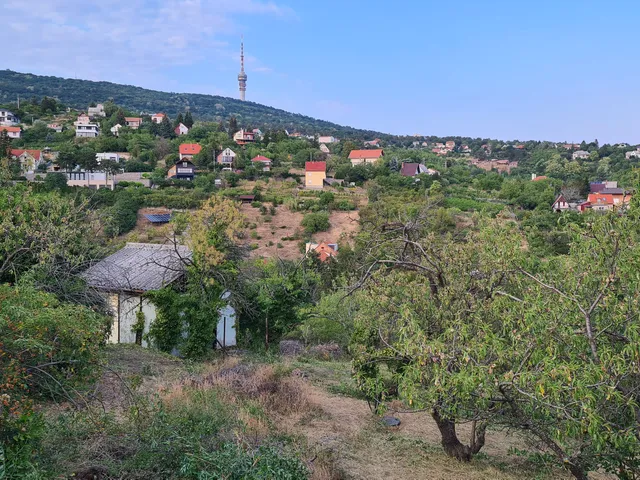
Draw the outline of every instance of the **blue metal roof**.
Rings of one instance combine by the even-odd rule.
[[[144,214],[144,217],[152,223],[167,223],[169,222],[171,218],[171,214],[167,214]]]

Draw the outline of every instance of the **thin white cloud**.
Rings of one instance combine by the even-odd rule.
[[[271,1],[251,0],[84,0],[81,6],[73,0],[4,0],[2,8],[4,15],[12,21],[5,23],[9,37],[19,39],[19,48],[5,48],[0,51],[0,64],[16,70],[96,80],[107,80],[138,84],[171,68],[196,64],[204,60],[238,58],[237,45],[230,46],[224,39],[230,35],[237,35],[240,31],[235,19],[244,15],[265,15],[276,17],[295,18],[295,12],[288,7]],[[266,71],[270,69],[252,57],[250,64],[258,71]]]

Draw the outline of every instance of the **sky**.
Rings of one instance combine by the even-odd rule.
[[[239,42],[244,35],[247,73],[247,100],[351,126],[396,134],[453,135],[511,140],[591,141],[640,143],[640,107],[637,21],[640,17],[640,2],[624,0],[482,0],[41,0],[2,0],[1,16],[6,46],[0,50],[0,68],[38,74],[123,83],[164,91],[202,93],[238,97]]]

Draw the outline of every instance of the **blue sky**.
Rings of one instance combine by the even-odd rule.
[[[626,0],[499,1],[363,0],[82,0],[3,0],[9,33],[19,40],[20,48],[0,50],[0,65],[19,71],[127,83],[160,90],[217,94],[236,97],[240,34],[244,34],[248,77],[247,99],[351,126],[399,134],[454,135],[508,139],[544,139],[560,141],[640,142],[640,98],[638,94],[637,29],[640,5]]]

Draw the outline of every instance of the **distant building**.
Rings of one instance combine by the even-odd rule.
[[[91,172],[80,169],[69,172],[65,172],[67,179],[67,185],[71,187],[85,187],[96,190],[103,188],[114,189],[114,176],[104,171],[95,171]]]
[[[381,140],[378,138],[375,139],[371,141],[365,141],[364,143],[365,147],[377,147],[381,146],[379,145]]]
[[[327,144],[322,143],[319,147],[322,152],[326,154],[329,154],[330,152],[329,148],[325,145]]]
[[[484,170],[489,171],[495,170],[501,173],[505,173],[510,174],[512,169],[518,167],[518,162],[511,162],[508,160],[499,160],[495,159],[484,161],[479,161],[476,159],[472,159],[471,163]]]
[[[581,145],[579,144],[562,144],[561,147],[568,150],[572,150],[579,149]]]
[[[600,182],[594,182],[590,183],[590,193],[599,193],[606,189],[617,189],[618,185],[617,181],[602,181]]]
[[[27,174],[34,173],[37,168],[43,161],[42,152],[39,150],[30,150],[12,149],[10,152],[11,157],[15,160],[20,161],[20,168],[22,174]]]
[[[635,149],[637,150],[626,152],[625,155],[626,159],[636,158],[640,158],[640,148]]]
[[[76,125],[76,138],[94,138],[100,136],[100,128],[98,124],[94,123],[82,123]]]
[[[60,133],[64,130],[63,129],[62,125],[55,123],[50,123],[52,124],[48,124],[47,127],[48,128],[55,131],[56,133]]]
[[[222,166],[223,170],[231,171],[236,157],[236,153],[232,150],[230,148],[226,148],[218,155],[217,159],[217,163]]]
[[[307,255],[311,252],[318,255],[320,261],[325,262],[332,258],[337,256],[338,249],[338,245],[335,243],[331,243],[321,242],[319,243],[307,242],[305,246],[305,251]]]
[[[170,168],[166,178],[172,179],[193,181],[195,174],[195,165],[188,159],[187,158],[178,161],[175,165]]]
[[[445,146],[446,149],[450,151],[452,151],[454,150],[456,146],[455,141],[446,141]]]
[[[326,144],[337,143],[339,140],[336,138],[332,136],[319,136],[318,138],[318,142],[321,144]]]
[[[4,109],[0,109],[0,126],[14,126],[20,123],[20,119],[12,112]]]
[[[103,104],[98,104],[94,107],[89,107],[87,112],[89,116],[93,118],[98,117],[106,117],[106,115]]]
[[[604,189],[600,192],[588,194],[587,202],[582,204],[583,210],[588,209],[596,211],[608,211],[621,209],[627,207],[633,197],[628,191],[618,188],[611,188],[609,189]]]
[[[305,188],[310,189],[322,189],[326,178],[326,161],[312,161],[305,163]]]
[[[580,159],[588,159],[590,155],[590,153],[586,151],[580,150],[578,150],[572,154],[572,158],[573,160]]]
[[[96,160],[99,166],[102,162],[109,161],[116,163],[120,163],[123,160],[120,155],[119,153],[113,152],[103,152],[99,153],[96,153]]]
[[[10,126],[0,126],[0,132],[4,131],[7,132],[8,137],[11,138],[21,138],[21,131],[20,127]]]
[[[440,173],[436,170],[428,168],[424,165],[417,163],[407,163],[403,162],[401,166],[400,172],[402,176],[410,177],[414,177],[420,174],[424,174],[435,175]]]
[[[178,136],[184,135],[188,134],[189,130],[188,126],[187,128],[183,123],[180,123],[174,130],[175,134]]]
[[[128,127],[134,130],[137,130],[142,124],[142,118],[136,117],[125,117],[126,125]]]
[[[251,160],[254,165],[259,168],[258,166],[261,165],[264,172],[266,172],[270,171],[272,160],[268,158],[261,155],[258,155]]]
[[[160,124],[166,116],[166,114],[162,113],[158,113],[151,115],[151,120],[153,123]]]
[[[248,143],[253,143],[255,140],[255,134],[246,130],[242,129],[235,133],[233,138],[235,142],[239,145],[244,145]]]
[[[379,160],[384,157],[384,153],[383,149],[372,149],[370,150],[352,150],[349,155],[349,159],[353,167],[354,166],[365,164],[375,164]]]
[[[110,129],[110,130],[113,135],[117,137],[119,136],[119,132],[123,125],[117,124]]]
[[[201,152],[202,148],[199,144],[181,144],[179,148],[179,156],[180,160],[186,159],[190,160],[196,155]]]
[[[74,124],[76,126],[89,124],[91,121],[90,117],[86,114],[82,113],[77,117],[76,123],[75,121]]]
[[[532,181],[540,181],[547,180],[550,178],[548,177],[543,175],[539,176],[535,174],[532,174],[531,182]]]

